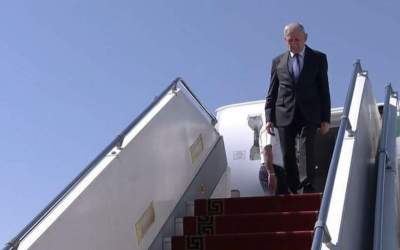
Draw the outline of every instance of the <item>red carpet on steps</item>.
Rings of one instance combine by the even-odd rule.
[[[176,236],[172,237],[172,250],[293,250],[305,250],[311,248],[313,229],[315,223],[317,219],[322,196],[319,192],[314,194],[289,195],[262,197],[249,197],[218,199],[201,199],[195,201],[195,216],[188,216],[183,219],[184,236]]]

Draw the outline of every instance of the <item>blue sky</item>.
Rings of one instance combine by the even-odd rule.
[[[3,1],[0,5],[0,150],[1,154],[0,171],[0,245],[10,240],[43,208],[177,76],[183,77],[202,102],[212,111],[223,105],[265,98],[271,59],[285,50],[282,35],[283,26],[290,21],[301,21],[309,34],[308,46],[325,52],[328,56],[332,107],[343,106],[354,60],[359,58],[369,73],[377,100],[383,101],[385,83],[392,82],[396,90],[400,89],[399,58],[400,1],[270,1],[260,0],[176,1],[78,0],[60,1],[38,0],[33,1]]]

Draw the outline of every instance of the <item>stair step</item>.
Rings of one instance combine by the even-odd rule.
[[[227,234],[223,235],[191,236],[182,236],[172,237],[172,249],[175,250],[250,250],[307,250],[311,248],[313,231],[292,231],[288,232],[255,233],[249,234]]]
[[[297,212],[280,212],[256,214],[249,214],[206,216],[196,216],[184,217],[183,223],[185,235],[202,235],[225,234],[234,234],[249,233],[283,231],[303,231],[312,230],[317,219],[318,211],[301,211]]]
[[[302,211],[314,211],[319,209],[322,197],[322,193],[309,193],[311,194],[291,195],[270,196],[264,197],[244,197],[220,199],[201,199],[195,200],[194,214],[195,216],[206,215],[223,215],[246,214],[258,213],[277,212]]]

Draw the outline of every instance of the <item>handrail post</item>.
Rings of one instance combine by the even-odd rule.
[[[346,127],[345,129],[347,133],[347,134],[349,137],[353,137],[355,133],[355,132],[352,127],[351,123],[347,115],[342,115],[341,117],[341,121],[342,119],[347,121],[346,123]]]

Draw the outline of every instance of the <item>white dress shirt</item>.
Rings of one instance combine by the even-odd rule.
[[[265,163],[264,154],[262,153],[265,146],[270,145],[272,146],[273,164],[277,165],[278,166],[283,167],[283,160],[278,131],[275,127],[274,130],[274,136],[270,135],[266,130],[266,125],[264,124],[260,131],[260,134],[259,139],[261,163]]]

